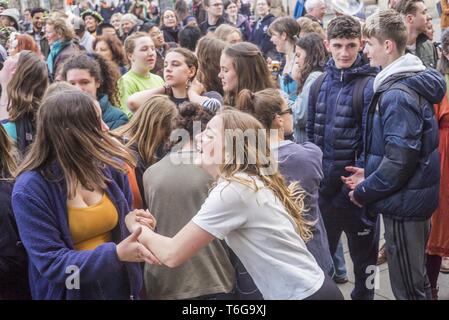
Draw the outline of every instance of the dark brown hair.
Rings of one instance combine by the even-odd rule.
[[[70,58],[65,63],[63,67],[62,74],[63,79],[67,81],[67,71],[74,69],[87,70],[91,76],[100,83],[100,87],[98,89],[98,94],[106,94],[113,105],[119,105],[119,99],[117,86],[117,82],[120,77],[120,74],[115,64],[107,60],[103,56],[93,53],[89,54],[83,53]]]
[[[342,15],[344,16],[339,16],[332,19],[329,23],[327,29],[327,40],[338,39],[348,39],[361,38],[361,25],[359,21],[352,17],[347,15]]]
[[[237,90],[225,94],[225,103],[233,106],[239,92],[244,89],[248,89],[253,92],[255,92],[269,88],[275,88],[275,85],[273,81],[266,62],[259,48],[254,44],[247,42],[236,43],[225,48],[223,54],[233,59],[233,65],[238,77]]]
[[[241,111],[248,113],[252,115],[261,122],[266,129],[270,129],[275,116],[282,111],[281,107],[285,102],[277,89],[267,89],[259,91],[254,93],[247,89],[243,89],[239,94],[237,100],[236,107]]]
[[[169,50],[168,51],[166,55],[169,53],[177,53],[183,56],[185,60],[186,65],[190,68],[193,67],[195,68],[195,72],[192,78],[194,78],[195,77],[198,70],[198,59],[194,53],[186,48],[177,47]]]
[[[208,109],[204,108],[200,105],[196,103],[190,102],[184,102],[179,107],[179,114],[176,119],[174,129],[183,129],[189,132],[189,135],[193,140],[194,136],[194,122],[201,122],[201,131],[204,131],[208,122],[214,117],[213,113]]]
[[[48,95],[43,102],[37,116],[37,132],[35,140],[29,152],[17,171],[17,175],[27,171],[39,169],[45,178],[55,180],[55,176],[51,169],[52,162],[56,162],[62,169],[63,177],[66,181],[68,198],[72,198],[75,194],[77,186],[81,185],[88,190],[100,189],[105,190],[108,183],[103,171],[105,164],[125,173],[126,169],[122,161],[131,166],[135,166],[135,160],[121,144],[101,129],[101,122],[94,101],[88,94],[78,90],[68,90]]]
[[[97,36],[93,43],[93,47],[95,51],[96,45],[100,42],[105,42],[108,46],[111,51],[114,62],[119,66],[125,66],[126,62],[125,53],[123,45],[119,39],[115,36],[107,35],[103,35],[101,36]]]
[[[297,21],[291,17],[286,16],[284,17],[279,17],[274,20],[270,25],[268,29],[268,34],[272,36],[272,32],[276,32],[280,34],[286,33],[288,41],[292,42],[293,44],[296,40],[297,36],[299,35],[300,29],[299,25]]]
[[[39,107],[43,96],[48,85],[48,80],[47,65],[36,53],[26,50],[20,52],[16,70],[7,87],[8,99],[8,105],[7,109],[9,113],[9,118],[11,121],[15,121],[26,114],[32,115],[33,118]]]
[[[298,71],[299,75],[299,79],[297,83],[297,89],[298,94],[301,92],[306,81],[308,76],[315,71],[323,71],[327,60],[327,55],[325,47],[322,38],[316,33],[311,33],[304,36],[298,38],[296,45],[302,49],[306,52],[306,56],[304,61],[304,65],[300,67]]]
[[[227,44],[224,41],[210,37],[204,37],[199,40],[197,47],[197,55],[199,63],[199,68],[197,77],[199,81],[205,86],[206,91],[215,91],[223,95],[222,83],[218,75],[220,72],[220,58],[223,51]]]

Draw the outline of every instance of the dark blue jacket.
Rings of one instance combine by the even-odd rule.
[[[5,179],[0,177],[0,300],[9,299],[30,299],[30,296],[27,273],[27,258],[25,250],[20,240],[17,229],[11,205],[11,197],[13,186],[13,181]]]
[[[129,233],[125,225],[124,220],[132,205],[132,196],[126,174],[120,173],[110,168],[105,168],[104,172],[109,181],[107,185],[106,193],[114,204],[119,215],[118,225],[112,232],[113,241],[103,244],[92,250],[75,251],[68,223],[67,202],[67,194],[65,180],[60,178],[45,179],[40,171],[31,171],[23,173],[18,177],[13,190],[12,204],[20,235],[29,257],[29,274],[31,291],[33,299],[109,299],[113,298],[128,299],[138,298],[142,285],[142,273],[140,265],[136,263],[124,263],[119,261],[116,252],[116,244],[127,237]],[[79,269],[80,289],[67,289],[66,282],[74,284],[67,278],[73,275],[73,265]],[[51,176],[62,177],[61,170],[54,164],[51,168]]]
[[[443,99],[446,87],[443,76],[433,69],[427,69],[412,76],[405,74],[395,74],[387,78],[379,87],[368,110],[366,121],[366,131],[364,138],[366,146],[365,155],[365,180],[355,190],[354,194],[357,201],[366,206],[371,214],[383,214],[393,218],[413,220],[427,220],[438,206],[440,172],[438,146],[438,124],[434,114],[433,104],[438,103]],[[411,94],[397,88],[389,88],[396,82],[401,83],[411,89]],[[419,96],[425,99],[421,105]]]
[[[120,108],[116,107],[111,104],[107,95],[103,94],[98,99],[102,112],[102,118],[103,120],[111,130],[115,129],[129,122],[129,120],[127,116]]]
[[[269,57],[274,60],[277,59],[279,60],[280,56],[275,47],[275,46],[270,39],[271,38],[267,33],[269,25],[277,18],[271,14],[269,14],[263,18],[258,20],[254,23],[252,27],[252,31],[250,41],[251,42],[257,45],[263,54],[265,58]]]
[[[315,258],[318,264],[326,274],[330,274],[333,269],[333,263],[329,249],[328,238],[318,203],[318,193],[320,182],[323,177],[322,167],[322,152],[317,146],[309,142],[302,144],[297,144],[291,141],[286,140],[279,143],[278,154],[279,170],[284,177],[287,183],[299,182],[300,186],[305,192],[305,197],[304,202],[307,211],[305,214],[308,220],[314,222],[313,231],[313,237],[306,244],[308,249]]]
[[[341,176],[349,176],[344,167],[356,164],[363,150],[361,122],[357,118],[352,105],[354,88],[356,82],[367,76],[376,74],[379,70],[363,63],[360,55],[350,69],[337,69],[332,58],[328,63],[325,70],[327,74],[322,85],[314,106],[312,100],[309,96],[309,104],[307,126],[307,135],[309,140],[319,146],[323,152],[323,167],[324,177],[320,189],[320,196],[324,196],[336,206],[340,208],[352,207],[348,196],[349,190],[341,180]],[[365,87],[363,97],[365,110],[369,104],[373,95],[373,79],[369,81]],[[314,91],[312,86],[311,93]]]

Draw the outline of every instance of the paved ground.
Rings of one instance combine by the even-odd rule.
[[[377,290],[376,288],[375,300],[395,300],[391,289],[388,270],[388,263],[379,266],[379,286]],[[346,299],[351,299],[350,294],[354,286],[354,282],[353,265],[349,254],[345,236],[343,236],[344,242],[346,266],[348,271],[349,282],[345,284],[339,285],[339,287],[343,294]],[[449,300],[449,274],[444,274],[440,273],[439,280],[439,289],[440,287],[439,296],[439,300]],[[384,242],[383,237],[383,227],[382,225],[381,237],[382,235],[381,244],[385,243]]]

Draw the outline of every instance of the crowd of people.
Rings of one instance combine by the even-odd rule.
[[[68,10],[27,9],[22,13],[0,1],[0,299],[253,299],[275,299],[340,300],[344,298],[336,284],[348,282],[342,242],[345,233],[355,276],[352,300],[374,300],[375,286],[372,277],[376,265],[387,261],[394,298],[406,300],[437,300],[439,271],[449,273],[449,35],[449,1],[442,1],[441,39],[434,39],[433,24],[424,0],[389,0],[389,8],[366,16],[362,11],[349,14],[323,0],[307,0],[291,17],[277,0],[208,0],[176,0],[172,7],[160,9],[157,3],[146,1],[82,1],[68,4]],[[381,223],[386,243],[380,247]],[[323,21],[326,13],[334,14],[330,21]]]

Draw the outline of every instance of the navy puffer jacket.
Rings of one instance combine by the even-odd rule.
[[[336,206],[342,208],[351,206],[348,195],[349,191],[341,181],[341,176],[348,176],[345,167],[356,163],[363,151],[361,121],[357,119],[353,106],[353,94],[355,83],[363,78],[371,75],[372,77],[365,86],[363,97],[364,109],[368,107],[373,95],[373,87],[374,75],[378,73],[378,68],[373,68],[363,62],[360,55],[350,69],[337,69],[332,58],[326,66],[326,76],[317,97],[315,106],[310,96],[309,101],[307,128],[308,140],[319,146],[323,152],[323,167],[324,177],[320,189],[320,196],[324,196]],[[313,94],[315,83],[309,91]]]
[[[364,138],[366,146],[365,155],[365,180],[355,188],[354,196],[358,202],[365,205],[371,215],[381,214],[402,220],[425,220],[431,217],[438,204],[440,172],[438,146],[438,124],[434,114],[433,104],[438,103],[443,99],[446,87],[444,79],[435,69],[427,69],[413,75],[401,73],[390,75],[379,87],[368,110],[366,121],[366,133]],[[409,88],[411,92],[395,87],[391,87],[396,81]],[[418,94],[425,99],[420,101]]]

